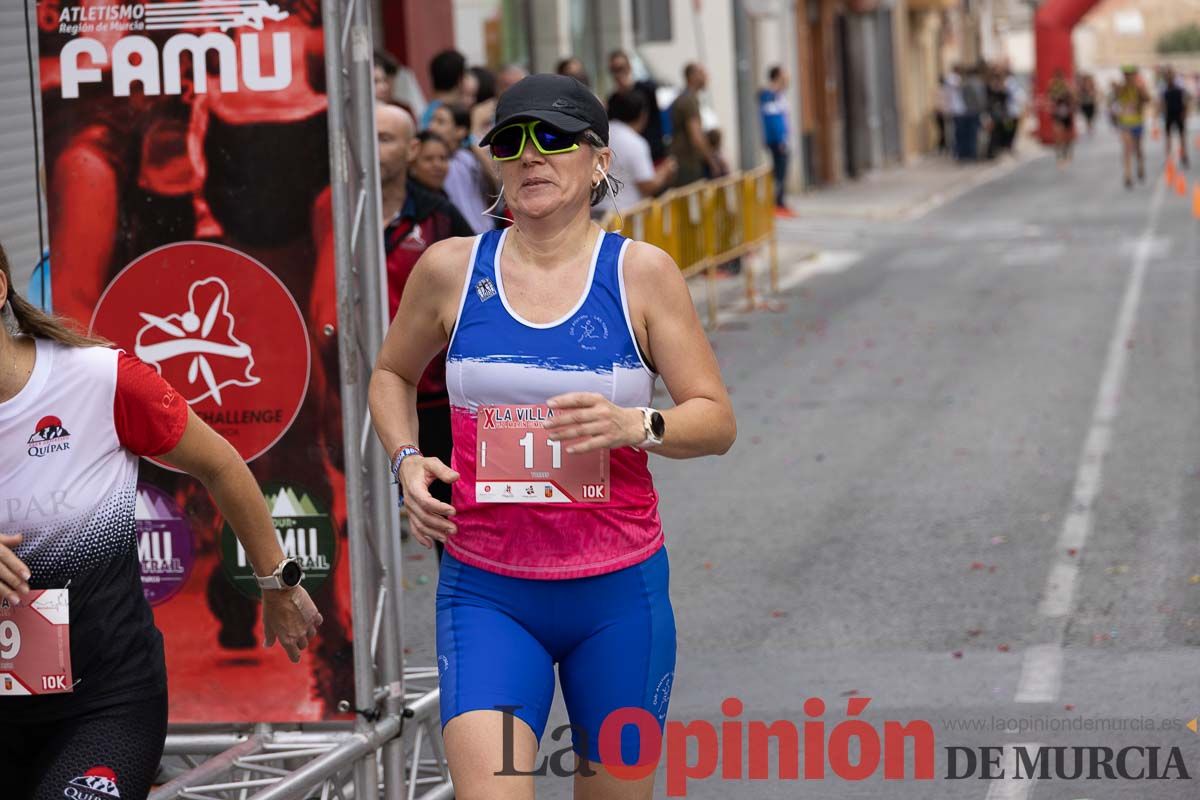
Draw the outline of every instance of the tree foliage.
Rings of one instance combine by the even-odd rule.
[[[1160,37],[1157,46],[1157,53],[1162,54],[1185,53],[1200,52],[1200,24],[1193,23],[1168,32]]]

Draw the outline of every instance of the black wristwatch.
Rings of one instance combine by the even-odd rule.
[[[269,576],[254,575],[260,589],[268,589],[277,590],[294,588],[300,584],[305,576],[298,558],[284,558]]]

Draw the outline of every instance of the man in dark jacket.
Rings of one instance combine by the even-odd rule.
[[[647,122],[641,134],[650,146],[651,158],[656,164],[664,159],[667,154],[664,139],[662,115],[657,99],[657,88],[652,80],[635,81],[631,64],[627,54],[621,50],[614,50],[609,56],[608,68],[615,87],[608,100],[611,104],[612,97],[622,92],[633,92],[642,98],[647,114]]]
[[[407,282],[418,259],[432,243],[455,236],[474,236],[474,231],[445,196],[427,190],[408,179],[408,163],[413,151],[415,125],[411,116],[404,109],[389,105],[377,105],[376,111],[386,263],[389,316],[395,316]],[[419,447],[425,455],[437,457],[449,465],[452,447],[449,403],[446,386],[445,365],[446,352],[442,351],[427,367],[418,384]],[[450,485],[436,481],[429,489],[433,496],[446,503],[450,503]]]

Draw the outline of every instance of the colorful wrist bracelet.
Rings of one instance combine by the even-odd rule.
[[[404,445],[397,449],[392,458],[391,463],[391,472],[396,483],[399,483],[399,473],[400,467],[404,459],[413,455],[421,456],[421,451],[415,446],[410,444]]]

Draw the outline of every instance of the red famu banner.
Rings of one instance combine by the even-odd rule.
[[[309,721],[335,718],[338,701],[353,698],[350,616],[336,333],[336,313],[322,23],[318,0],[150,0],[40,0],[37,14],[47,177],[53,310],[76,319],[154,367],[246,459],[264,492],[284,549],[304,562],[308,589],[327,620],[297,670],[280,648],[264,650],[258,593],[245,555],[199,482],[144,460],[137,507],[143,586],[166,642],[171,722]]]

